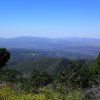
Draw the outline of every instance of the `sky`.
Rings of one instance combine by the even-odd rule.
[[[0,37],[15,37],[24,36],[43,37],[57,38],[68,37],[85,37],[96,38],[100,38],[100,0],[0,0]]]

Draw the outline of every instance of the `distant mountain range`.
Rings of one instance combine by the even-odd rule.
[[[54,39],[48,38],[32,37],[19,37],[17,38],[0,38],[0,47],[2,47],[10,49],[18,49],[33,50],[47,51],[52,52],[54,51],[55,53],[55,57],[57,54],[57,56],[59,55],[63,57],[65,54],[66,52],[70,57],[70,53],[72,56],[72,54],[87,55],[92,55],[90,56],[94,55],[93,56],[99,53],[100,51],[100,39],[88,38],[62,38]]]
[[[65,49],[63,48],[67,49],[69,47],[79,47],[79,46],[81,47],[86,46],[91,47],[95,46],[93,47],[100,47],[100,39],[86,38],[64,38],[52,39],[48,38],[32,37],[19,37],[17,38],[0,38],[0,47],[13,48],[18,48],[33,49],[40,49],[51,50],[55,49],[59,50],[60,49]]]
[[[50,69],[51,73],[53,73],[53,71],[57,72],[57,70],[61,70],[67,66],[63,65],[62,66],[63,67],[59,67],[59,63],[61,65],[62,63],[62,58],[75,59],[94,59],[100,51],[100,39],[82,38],[66,38],[52,39],[48,38],[30,37],[21,37],[17,38],[0,38],[0,47],[8,48],[11,54],[11,58],[8,65],[10,65],[7,67],[15,69],[22,72],[28,72],[32,71],[33,68],[37,68],[37,67],[46,69],[48,72]],[[65,64],[64,61],[63,63]]]

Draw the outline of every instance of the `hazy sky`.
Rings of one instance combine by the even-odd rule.
[[[100,0],[0,0],[0,37],[13,37],[24,36],[51,37],[91,37],[100,38]]]

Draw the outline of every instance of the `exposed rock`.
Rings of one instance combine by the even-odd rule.
[[[100,98],[100,85],[99,87],[93,88],[90,89],[85,91],[85,100],[99,100]]]

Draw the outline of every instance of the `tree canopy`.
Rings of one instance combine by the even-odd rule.
[[[31,78],[33,79],[31,79],[33,83],[33,85],[37,87],[44,86],[45,86],[53,81],[52,77],[49,75],[48,74],[46,71],[42,71],[37,69],[33,69],[32,73],[31,74]]]
[[[8,51],[4,48],[0,48],[0,69],[4,67],[10,58],[10,52]]]

